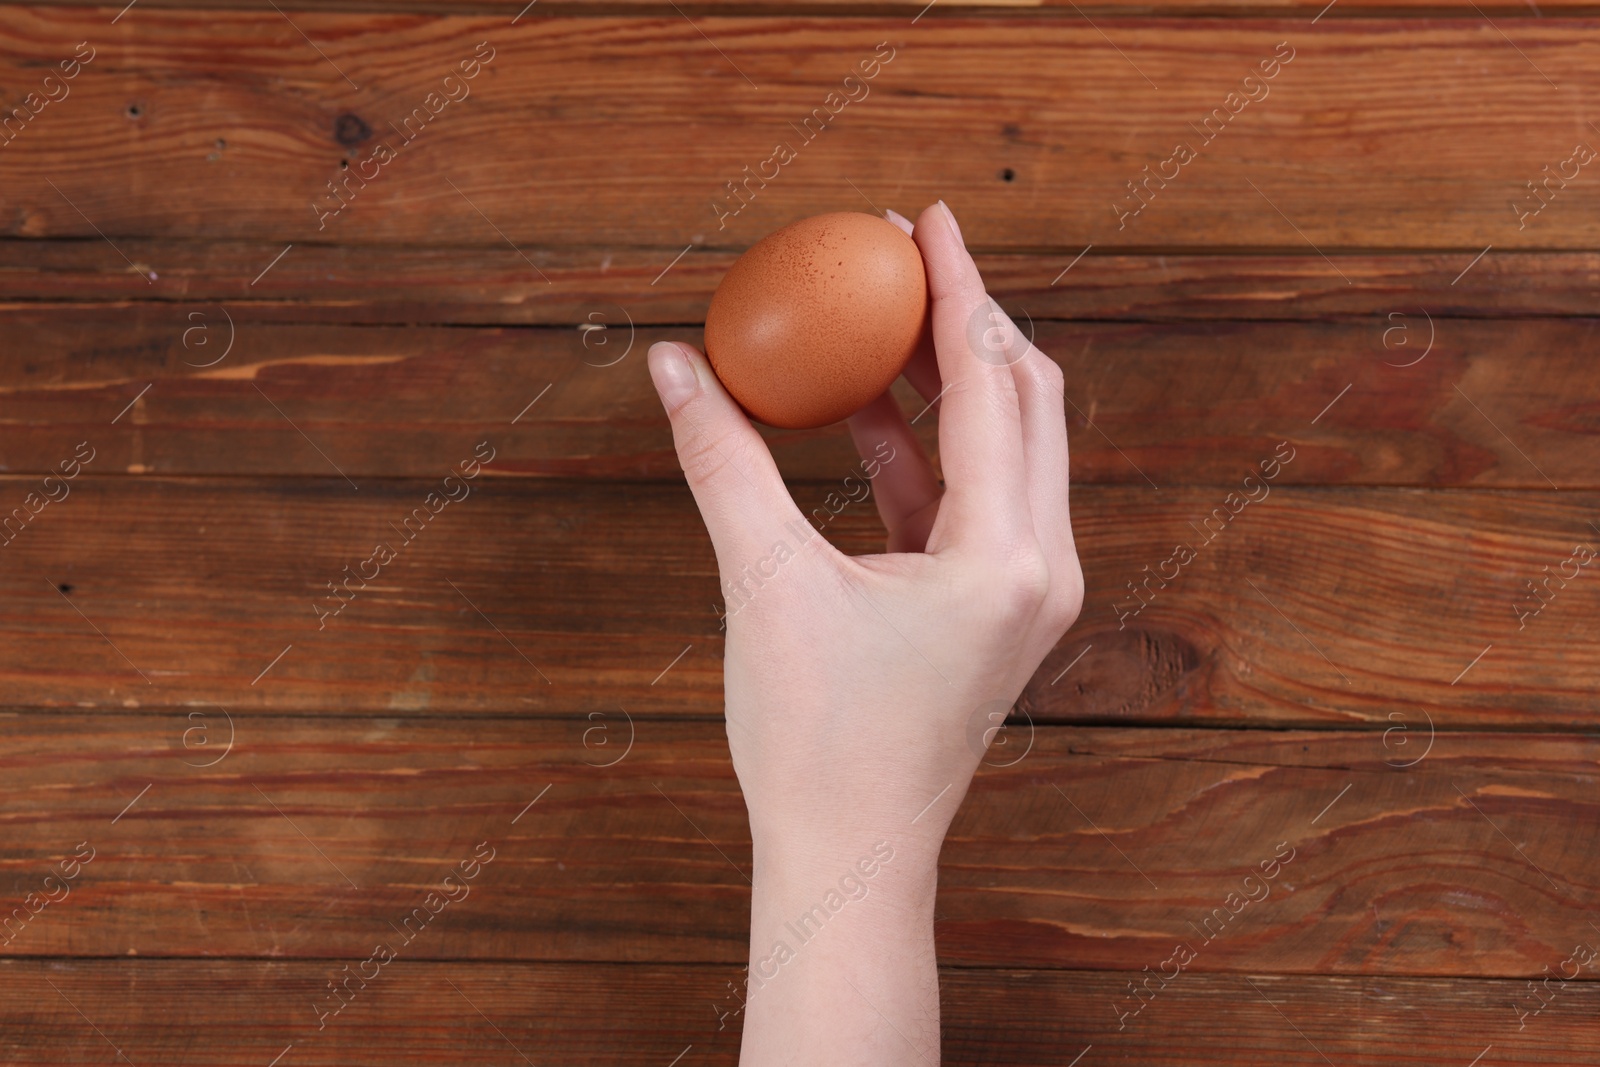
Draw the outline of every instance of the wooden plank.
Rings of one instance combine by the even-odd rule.
[[[1555,105],[1568,94],[1600,93],[1600,70],[1589,60],[1600,22],[1550,17],[1519,24],[1514,47],[1483,18],[1205,21],[1054,18],[840,19],[731,17],[549,18],[391,16],[376,30],[367,15],[303,12],[293,21],[319,48],[311,49],[279,12],[142,10],[108,39],[101,9],[4,7],[0,83],[32,86],[80,40],[105,43],[63,103],[46,106],[6,147],[5,234],[30,237],[152,237],[320,243],[599,247],[736,249],[789,220],[830,209],[917,208],[942,196],[958,208],[968,240],[979,249],[1219,250],[1450,249],[1464,268],[1482,249],[1593,249],[1600,240],[1600,185],[1575,178],[1529,221],[1509,204],[1547,166],[1558,172],[1588,131]],[[495,57],[456,104],[433,94],[482,41]],[[1169,162],[1139,217],[1127,183],[1171,159],[1180,140],[1196,154],[1186,165]],[[1236,92],[1246,75],[1290,51],[1252,105]],[[844,78],[876,54],[890,60],[843,105]],[[727,183],[778,158],[741,198],[715,206]],[[440,109],[407,143],[400,121],[431,99]],[[828,101],[839,112],[807,141],[796,128]],[[1208,142],[1199,127],[1217,108],[1228,121]],[[347,177],[355,171],[342,201],[327,186]],[[106,263],[128,263],[108,245]]]
[[[0,461],[9,472],[50,472],[79,441],[93,441],[95,472],[176,475],[322,475],[428,477],[446,457],[465,456],[488,435],[497,448],[496,472],[509,476],[680,479],[669,427],[648,376],[644,354],[650,342],[673,337],[699,341],[699,328],[630,326],[620,315],[605,329],[291,326],[229,318],[215,304],[181,308],[131,307],[0,312],[0,326],[14,342],[0,357],[6,400]],[[1296,441],[1297,459],[1280,474],[1281,484],[1600,488],[1593,451],[1600,424],[1600,403],[1575,386],[1590,378],[1596,319],[1477,320],[1431,319],[1415,310],[1345,323],[1034,323],[1034,337],[1066,372],[1075,483],[1232,484],[1284,440]],[[766,433],[784,472],[793,479],[840,479],[857,465],[849,437],[839,428]],[[913,418],[927,405],[901,382],[902,407]],[[918,420],[924,447],[937,451],[937,420]]]
[[[111,1062],[120,1050],[132,1063],[265,1065],[282,1052],[284,1065],[498,1064],[529,1062],[591,1065],[738,1063],[739,1019],[718,1030],[717,1005],[727,1003],[731,967],[428,964],[399,959],[319,1032],[311,1006],[338,964],[299,962],[118,960],[70,962],[0,961],[0,1050],[15,1067]],[[1512,1008],[1525,984],[1447,979],[1187,975],[1159,994],[1139,1019],[1118,1032],[1112,1010],[1132,974],[947,969],[941,974],[944,1064],[1048,1064],[1139,1064],[1154,1067],[1233,1067],[1242,1062],[1361,1065],[1462,1067],[1492,1044],[1493,1065],[1583,1062],[1600,1050],[1600,1034],[1591,1021],[1600,989],[1586,980],[1560,986],[1559,998],[1520,1031]]]
[[[470,495],[427,519],[426,497],[468,453],[441,456],[438,480],[254,481],[80,478],[5,546],[0,680],[10,707],[169,708],[196,700],[313,713],[614,711],[619,705],[644,716],[716,715],[721,703],[721,602],[711,549],[686,488],[661,485],[592,486],[479,477]],[[1277,487],[1259,504],[1246,504],[1230,490],[1083,486],[1074,496],[1075,526],[1088,584],[1084,615],[1044,663],[1024,699],[1042,720],[1171,722],[1382,723],[1395,708],[1426,707],[1440,726],[1592,727],[1594,678],[1600,670],[1594,601],[1600,586],[1572,556],[1575,544],[1593,544],[1600,501],[1594,493],[1438,492]],[[824,534],[850,553],[881,551],[881,529],[868,504],[851,504],[829,519]],[[381,541],[397,554],[363,587],[357,568]],[[825,509],[831,483],[796,486],[802,507]],[[41,481],[6,477],[0,491],[19,504]],[[1524,584],[1556,574],[1537,600]],[[1052,684],[1088,644],[1095,646],[1067,677]],[[349,581],[344,601],[327,586]]]
[[[405,937],[405,958],[741,962],[747,934],[751,846],[721,724],[630,721],[620,713],[545,721],[383,719],[361,722],[262,717],[210,707],[156,717],[28,716],[0,720],[9,790],[4,800],[6,915],[66,857],[88,855],[65,897],[5,930],[5,955],[364,957],[374,937]],[[1600,886],[1600,741],[1590,735],[1433,734],[1416,708],[1386,726],[1358,732],[1169,731],[1009,726],[955,819],[942,858],[937,924],[942,958],[965,965],[1154,969],[1180,941],[1193,948],[1189,971],[1440,975],[1506,977],[1537,974],[1589,934],[1587,906]],[[401,924],[462,860],[486,859],[433,920],[417,928]],[[891,845],[904,828],[883,827]]]
[[[915,17],[921,22],[957,15],[999,18],[1077,15],[1065,0],[944,0],[928,13],[914,0],[698,0],[682,7],[689,14],[858,17],[864,15]],[[556,13],[563,16],[657,15],[670,6],[658,0],[544,0],[527,13],[518,4],[481,0],[341,0],[336,4],[317,5],[317,11],[459,15],[518,16],[524,21]],[[1293,0],[1163,0],[1153,3],[1133,3],[1128,0],[1098,0],[1079,6],[1082,14],[1096,19],[1132,15],[1152,17],[1303,17],[1308,21],[1322,13],[1324,5],[1298,3]],[[1350,0],[1333,8],[1319,20],[1340,20],[1352,11],[1370,16],[1394,13],[1472,15],[1471,5],[1452,5],[1433,0]],[[1479,6],[1482,13],[1499,21],[1541,17],[1545,13],[1594,14],[1594,5],[1583,0],[1551,0],[1535,9],[1502,1]],[[142,0],[141,8],[220,11],[250,9],[246,0]],[[33,6],[44,7],[116,9],[94,0],[34,0]]]
[[[532,249],[547,282],[531,273],[525,260],[509,247],[440,248],[299,245],[251,285],[283,249],[281,244],[130,239],[117,242],[135,263],[161,264],[154,286],[100,244],[76,240],[0,240],[0,312],[65,305],[80,316],[97,303],[129,304],[156,301],[172,310],[175,336],[197,324],[226,322],[220,303],[235,320],[290,322],[431,323],[490,325],[678,324],[703,322],[710,296],[737,253],[729,251],[696,252],[661,274],[680,248]],[[1389,312],[1441,318],[1593,316],[1600,253],[1493,251],[1453,283],[1465,263],[1460,252],[1346,253],[1338,261],[1342,279],[1308,248],[1301,254],[1241,253],[1104,254],[1093,248],[1074,265],[1079,248],[1056,253],[978,253],[976,259],[990,289],[1005,306],[1040,319],[1188,320],[1255,319],[1292,321],[1357,316],[1384,319]]]

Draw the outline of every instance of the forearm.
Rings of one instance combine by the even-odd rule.
[[[741,1067],[785,1065],[830,1067],[938,1064],[939,1058],[939,1008],[933,932],[937,853],[919,841],[885,836],[863,838],[852,848],[757,847],[752,904],[751,943]]]

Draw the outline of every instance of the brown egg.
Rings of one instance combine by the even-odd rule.
[[[706,355],[724,385],[753,418],[777,428],[812,428],[839,421],[858,411],[889,388],[909,361],[925,326],[929,300],[921,253],[910,237],[887,220],[863,213],[839,212],[799,220],[767,236],[744,253],[728,271],[711,300],[705,326]]]

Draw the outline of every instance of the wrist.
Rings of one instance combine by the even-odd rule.
[[[743,1063],[828,1062],[819,1052],[841,1034],[848,1045],[868,1050],[869,1061],[898,1063],[907,1039],[918,1049],[937,1049],[938,1002],[933,922],[937,875],[937,848],[915,838],[849,835],[849,839],[757,838],[753,884],[750,950],[746,987]],[[829,1019],[834,1030],[820,1031],[813,1020]],[[755,1052],[761,1049],[783,1051],[766,1059]],[[898,1020],[885,1030],[879,1026],[882,1019]]]
[[[895,841],[886,836],[853,839],[849,842],[784,839],[755,845],[752,902],[752,961],[779,940],[795,945],[809,940],[824,924],[836,931],[853,930],[852,939],[897,941],[931,935],[937,884],[937,849],[911,838]],[[842,933],[833,933],[827,940],[836,942]]]
[[[849,877],[879,887],[893,887],[897,894],[908,894],[923,889],[931,890],[936,879],[940,841],[917,834],[787,828],[781,831],[759,831],[752,827],[753,884],[758,894],[769,884],[776,889],[794,890],[806,888],[820,891]]]
[[[889,862],[902,871],[911,868],[932,876],[936,868],[945,833],[967,790],[965,781],[958,786],[953,783],[935,797],[932,788],[896,788],[886,784],[870,791],[829,788],[827,783],[783,783],[784,789],[745,790],[755,862],[778,871],[827,869],[841,873],[863,861],[870,868],[875,851],[895,856]]]

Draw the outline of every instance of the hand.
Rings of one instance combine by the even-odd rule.
[[[834,550],[799,512],[762,440],[696,349],[663,343],[650,352],[651,370],[672,421],[679,457],[715,546],[727,606],[726,713],[730,746],[758,846],[770,840],[810,847],[886,834],[920,836],[936,848],[983,754],[969,742],[970,725],[995,701],[1011,702],[1080,611],[1083,587],[1068,513],[1068,459],[1061,370],[1005,321],[994,327],[983,311],[992,306],[949,210],[941,202],[924,212],[912,233],[924,256],[932,300],[933,352],[920,353],[907,375],[930,402],[939,394],[939,438],[945,490],[892,395],[886,394],[849,421],[862,460],[878,466],[874,492],[892,553],[851,557]],[[970,344],[972,324],[1015,345],[1004,357],[978,358]]]
[[[648,355],[652,376],[670,416],[680,461],[713,541],[728,607],[725,672],[726,722],[733,762],[748,804],[756,864],[752,970],[795,911],[803,911],[882,841],[896,855],[871,886],[927,941],[920,966],[932,974],[932,887],[940,843],[998,722],[988,713],[1009,705],[1078,614],[1084,590],[1068,512],[1068,457],[1061,370],[1017,332],[987,296],[952,215],[942,202],[924,211],[912,232],[924,258],[932,304],[932,348],[916,357],[906,376],[938,410],[943,488],[893,396],[887,393],[850,420],[851,435],[873,478],[877,507],[889,534],[889,554],[849,557],[831,547],[795,506],[761,437],[697,350],[684,344],[657,343]],[[883,1031],[884,1056],[904,1054],[904,1027],[926,1026],[926,990],[905,994],[892,972],[861,970],[859,952],[841,965],[889,1005],[873,1003],[877,1015],[900,1018],[900,1038]],[[796,951],[808,979],[782,979],[841,1026],[855,1000],[836,1003],[819,962],[847,944],[830,930],[831,949]],[[778,1055],[791,1056],[837,1036],[810,1032],[792,1011],[766,1016]],[[753,1004],[746,1026],[746,1055],[758,1020]]]

